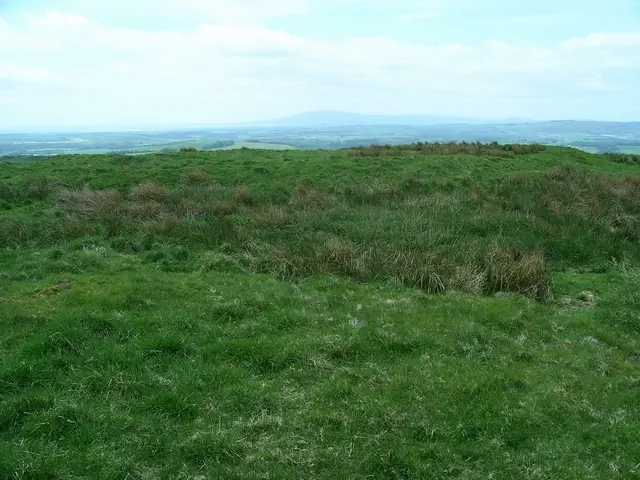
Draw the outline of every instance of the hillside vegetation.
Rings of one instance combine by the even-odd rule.
[[[572,149],[526,145],[418,143],[399,147],[379,146],[333,151],[238,150],[140,155],[59,156],[39,161],[0,163],[0,478],[603,478],[640,476],[640,307],[640,166],[633,155],[598,156]]]

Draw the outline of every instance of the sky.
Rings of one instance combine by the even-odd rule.
[[[536,120],[581,119],[640,122],[640,0],[243,0],[0,0],[0,130],[75,127],[148,127],[221,124],[277,118],[306,111],[335,110],[375,114],[412,114],[461,116],[494,119],[527,118]]]

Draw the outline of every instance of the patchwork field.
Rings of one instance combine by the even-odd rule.
[[[593,155],[579,150],[532,145],[418,144],[330,151],[239,150],[138,155],[73,155],[26,162],[0,162],[0,478],[352,478],[480,478],[635,478],[640,474],[640,166],[635,157]]]

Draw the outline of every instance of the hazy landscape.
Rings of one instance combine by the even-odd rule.
[[[532,143],[580,148],[591,153],[619,153],[640,154],[640,123],[569,121],[537,122],[506,120],[499,123],[484,123],[490,121],[480,119],[410,116],[373,116],[349,114],[338,112],[312,112],[302,115],[247,125],[201,128],[183,128],[171,130],[116,132],[0,133],[0,155],[7,156],[68,154],[73,153],[112,153],[134,154],[177,151],[181,148],[195,148],[201,150],[213,150],[235,148],[282,149],[336,149],[374,144],[405,144],[419,141],[438,142],[461,141],[471,142]]]

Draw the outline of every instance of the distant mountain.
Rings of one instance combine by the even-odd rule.
[[[486,124],[511,124],[528,122],[527,120],[517,119],[497,120],[473,118],[469,117],[445,116],[413,115],[371,115],[337,111],[311,111],[277,119],[251,123],[246,125],[268,127],[316,127],[386,125],[427,126],[434,125],[471,124],[479,125]]]

